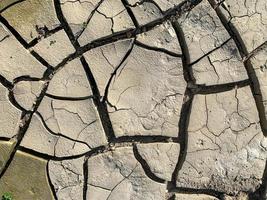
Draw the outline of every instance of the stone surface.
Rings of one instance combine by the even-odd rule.
[[[12,105],[8,98],[8,93],[7,89],[0,84],[0,128],[1,126],[0,131],[1,137],[5,137],[10,138],[17,134],[17,131],[19,126],[21,111]]]
[[[220,199],[233,200],[264,199],[266,194],[267,127],[266,112],[267,105],[266,48],[266,4],[264,0],[121,0],[21,0],[1,0],[0,5],[0,187],[0,197],[8,191],[17,200],[41,200],[45,199],[74,200],[88,199],[97,200],[216,200]]]
[[[91,147],[95,147],[106,144],[106,140],[104,132],[98,115],[95,107],[93,103],[92,99],[76,101],[71,101],[57,100],[49,98],[45,98],[42,102],[38,110],[43,118],[46,125],[52,131],[56,133],[60,133],[68,137],[78,141],[82,141],[86,143]]]
[[[180,148],[179,144],[173,143],[164,144],[158,143],[159,144],[155,143],[156,144],[143,144],[137,145],[138,151],[142,158],[146,161],[150,168],[151,172],[155,174],[158,177],[163,179],[167,181],[171,181],[172,175],[175,169],[177,163],[180,150]]]
[[[225,7],[219,6],[220,9],[228,20],[234,26],[236,30],[239,34],[244,44],[247,51],[251,52],[267,40],[267,34],[266,36],[267,26],[267,2],[264,0],[255,1],[253,0],[249,1],[243,0],[225,0],[224,3]]]
[[[93,74],[99,90],[101,96],[104,96],[105,91],[109,80],[111,77],[111,75],[115,70],[121,63],[126,54],[132,46],[133,41],[131,40],[124,40],[115,43],[97,48],[94,49],[84,54],[85,59],[88,63],[89,67]]]
[[[140,200],[145,198],[148,199],[160,200],[165,198],[165,185],[154,182],[147,177],[144,172],[141,166],[135,158],[131,148],[123,148],[88,159],[88,189],[87,198],[90,199],[93,197],[97,200],[102,198],[107,199],[113,200],[118,199],[127,199]]]
[[[58,134],[49,132],[44,126],[42,123],[40,118],[36,116],[33,116],[31,123],[21,143],[21,146],[31,149],[38,152],[53,156],[62,157],[66,157],[72,155],[82,154],[90,150],[89,146],[84,143],[72,140]]]
[[[39,36],[37,29],[37,27],[42,28],[46,27],[49,31],[59,26],[59,22],[56,15],[54,4],[52,0],[25,0],[25,1],[18,3],[6,10],[1,14],[16,30],[20,34],[22,35],[23,39],[29,42],[35,38]],[[16,13],[16,15],[13,14]]]
[[[178,176],[177,182],[178,186],[203,189],[211,189],[234,194],[240,191],[255,191],[261,182],[261,178],[263,174],[267,154],[265,146],[266,140],[261,131],[259,125],[259,120],[257,110],[249,86],[242,88],[222,93],[206,95],[196,95],[193,102],[192,109],[188,130],[189,131],[188,142],[187,155],[182,168]]]
[[[169,56],[163,53],[148,50],[135,46],[128,58],[118,72],[117,71],[118,76],[115,76],[109,91],[108,100],[112,106],[108,107],[109,113],[116,136],[131,135],[151,135],[178,136],[178,125],[183,96],[185,89],[185,82],[183,78],[182,66],[181,59]]]
[[[264,108],[262,108],[264,111],[265,115],[265,119],[267,119],[267,48],[264,48],[264,49],[257,53],[257,54],[250,58],[250,61],[252,65],[259,85],[258,84],[258,89],[257,94],[261,94],[262,95],[258,97],[262,103]],[[267,121],[265,121],[264,128],[265,126],[265,130],[267,130]]]
[[[54,199],[47,177],[46,169],[47,161],[32,155],[27,154],[19,151],[17,151],[13,160],[8,169],[4,175],[1,179],[0,186],[0,194],[3,194],[5,192],[10,192],[13,196],[14,199],[41,199],[52,200]]]
[[[58,199],[66,199],[79,200],[83,199],[83,186],[84,182],[83,167],[84,157],[81,157],[81,158],[69,160],[57,161],[49,161],[48,166],[49,172],[49,176],[54,187],[57,195]]]
[[[90,87],[89,82],[86,77],[86,74],[81,63],[78,58],[66,64],[60,71],[56,73],[52,80],[50,82],[47,92],[48,93],[52,95],[64,97],[83,97],[92,95],[92,92]]]
[[[12,150],[14,146],[14,142],[4,141],[0,141],[0,172],[2,172],[2,170],[5,165],[9,159],[12,152]]]
[[[134,27],[133,23],[131,19],[128,15],[126,10],[121,1],[114,0],[110,0],[108,1],[103,1],[94,13],[91,12],[90,18],[86,21],[82,21],[79,23],[83,26],[84,26],[82,30],[83,30],[78,40],[80,44],[80,45],[84,45],[92,41],[114,33],[129,29]]]
[[[36,45],[35,45],[33,49],[49,63],[50,65],[55,66],[58,64],[65,58],[71,54],[75,52],[75,50],[68,38],[65,32],[63,30],[56,33],[49,37],[42,40]]]
[[[40,81],[21,81],[17,83],[13,89],[14,96],[17,103],[23,108],[27,110],[31,110],[34,106],[36,102],[36,101],[40,94],[45,83],[46,82]]]
[[[10,81],[17,77],[26,75],[28,76],[41,78],[46,68],[44,67],[30,55],[16,39],[13,35],[7,31],[6,27],[4,27],[0,22],[0,49],[3,49],[0,54],[0,64],[1,62],[0,74]]]
[[[230,36],[222,24],[219,18],[207,0],[203,0],[201,4],[197,5],[191,12],[185,14],[178,20],[184,35],[185,41],[186,42],[190,58],[190,62],[193,62],[217,47],[219,47],[226,41],[230,38]]]
[[[143,25],[156,20],[162,17],[163,16],[161,12],[157,6],[152,2],[147,2],[145,1],[140,4],[131,6],[131,9],[139,25]],[[130,4],[130,1],[129,2]]]
[[[174,53],[181,54],[181,50],[180,45],[177,38],[175,31],[172,26],[170,22],[169,21],[164,23],[163,24],[158,26],[151,30],[142,34],[138,35],[137,40],[141,42],[146,45],[158,48],[162,48]]]
[[[240,55],[236,46],[233,40],[231,40],[217,50],[213,51],[212,53],[208,55],[192,66],[194,76],[197,84],[213,85],[226,83],[235,82],[242,80],[248,79],[248,75]]]
[[[189,200],[187,199],[194,200],[218,200],[218,198],[207,195],[201,194],[176,194],[175,196],[175,200]]]

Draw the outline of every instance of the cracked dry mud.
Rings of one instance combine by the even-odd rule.
[[[267,184],[267,36],[267,0],[83,0],[0,0],[0,195],[9,191],[16,200],[119,200],[266,200]]]

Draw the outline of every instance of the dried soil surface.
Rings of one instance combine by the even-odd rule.
[[[267,180],[267,32],[267,0],[76,0],[0,0],[0,195],[9,191],[16,200],[187,200],[266,200]]]

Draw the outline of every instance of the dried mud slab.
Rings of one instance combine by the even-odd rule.
[[[267,196],[267,138],[267,79],[266,2],[262,0],[120,0],[1,0],[0,5],[0,196],[9,191],[15,199],[100,200],[264,200]]]

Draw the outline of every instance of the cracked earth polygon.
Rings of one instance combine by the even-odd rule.
[[[221,200],[267,200],[267,180],[267,8],[267,0],[0,0],[0,195],[4,200],[6,195],[15,200]]]

